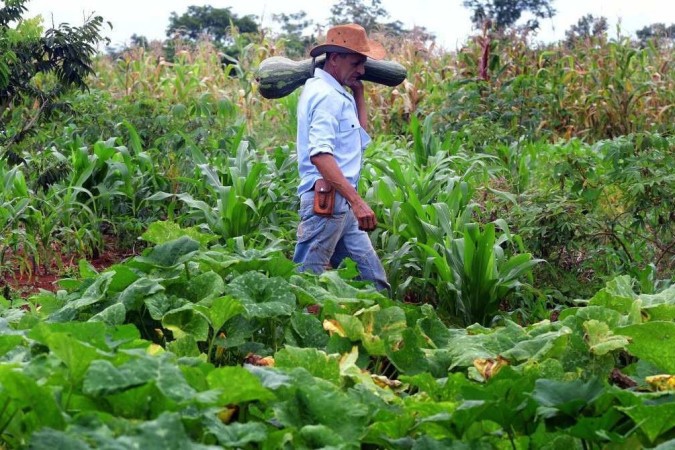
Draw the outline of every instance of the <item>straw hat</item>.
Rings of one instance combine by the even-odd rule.
[[[384,58],[386,51],[384,47],[379,43],[368,38],[365,30],[362,26],[355,24],[348,24],[334,26],[328,30],[325,43],[314,47],[310,51],[310,56],[315,57],[327,52],[337,52],[344,53],[346,50],[350,52],[361,54],[376,60]]]

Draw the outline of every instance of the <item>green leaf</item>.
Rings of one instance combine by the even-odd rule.
[[[267,318],[290,316],[294,310],[296,305],[295,295],[291,291],[290,286],[284,279],[277,277],[269,278],[264,274],[257,272],[248,272],[235,278],[226,288],[226,292],[234,298],[241,302],[250,317]]]
[[[160,268],[168,268],[173,267],[187,261],[197,253],[199,249],[199,243],[196,241],[186,236],[184,236],[175,240],[156,246],[145,256],[140,256],[135,258],[138,262],[147,263]]]
[[[275,406],[276,417],[284,426],[300,429],[309,424],[326,426],[342,437],[343,441],[353,446],[357,446],[365,434],[368,417],[368,408],[354,397],[342,392],[340,388],[329,382],[311,377],[307,372],[298,368],[293,374],[297,377],[292,387],[279,392],[281,401]]]
[[[606,283],[606,286],[595,294],[589,301],[589,305],[596,306],[601,306],[609,308],[624,314],[629,314],[634,303],[638,296],[633,292],[631,278],[628,276],[619,276]]]
[[[78,313],[85,310],[89,307],[105,299],[107,290],[114,274],[111,272],[107,272],[100,275],[96,279],[82,294],[79,299],[68,302],[65,306],[51,314],[47,320],[53,322],[65,322],[74,319]]]
[[[585,383],[580,380],[575,380],[570,382],[542,379],[535,381],[535,388],[531,396],[540,406],[538,413],[545,417],[552,417],[556,415],[560,412],[570,417],[576,417],[580,410],[598,398],[604,391],[604,386],[598,379],[593,379]]]
[[[121,303],[115,303],[89,319],[89,321],[96,322],[102,322],[110,326],[121,325],[125,324],[126,314],[126,310],[125,306]]]
[[[173,332],[174,336],[178,338],[188,335],[192,335],[197,341],[207,341],[209,333],[209,321],[203,314],[198,306],[192,303],[187,303],[182,306],[167,312],[162,318],[162,325]]]
[[[34,380],[9,366],[0,366],[0,386],[2,386],[2,397],[6,396],[17,403],[23,413],[16,418],[22,421],[20,430],[27,435],[38,428],[49,427],[62,430],[65,426],[64,418],[51,392],[46,388],[37,384]],[[2,420],[7,420],[4,416]]]
[[[614,331],[618,334],[630,337],[631,342],[628,347],[628,351],[639,358],[647,361],[662,369],[669,374],[675,374],[675,343],[675,323],[671,321],[655,321],[616,328]]]
[[[145,356],[131,360],[117,367],[108,361],[100,360],[94,361],[87,372],[83,385],[83,391],[89,395],[100,396],[118,393],[153,381],[162,394],[177,402],[189,401],[195,396],[196,391],[188,385],[179,368],[170,358],[170,354],[166,354],[160,357],[153,357]]]
[[[329,337],[327,333],[324,329],[322,323],[316,316],[296,310],[291,317],[289,325],[286,329],[285,336],[287,345],[299,347],[305,347],[324,348],[328,341]]]
[[[345,442],[341,436],[330,428],[324,425],[305,425],[300,429],[299,434],[301,438],[308,447],[309,448],[341,448]]]
[[[168,311],[176,310],[191,303],[182,298],[172,296],[168,297],[162,292],[159,293],[151,296],[144,299],[144,302],[152,319],[157,320],[161,320]]]
[[[163,412],[156,420],[145,421],[141,423],[127,435],[118,438],[119,442],[128,448],[132,448],[152,450],[165,450],[170,448],[195,450],[213,448],[194,443],[189,437],[184,427],[180,415],[176,413]]]
[[[648,313],[650,320],[656,321],[660,320],[667,321],[675,320],[675,285],[673,285],[659,293],[651,295],[645,294],[640,295],[639,298],[645,311]]]
[[[147,230],[141,236],[143,239],[156,245],[164,244],[182,237],[188,237],[198,242],[203,247],[219,238],[214,235],[209,235],[202,232],[196,227],[181,228],[177,223],[168,221],[157,221],[150,224]]]
[[[120,294],[118,301],[122,303],[125,306],[126,310],[135,311],[139,309],[143,303],[144,299],[148,297],[164,290],[164,287],[156,281],[156,280],[144,277],[136,280],[126,287]]]
[[[241,303],[230,296],[224,296],[214,300],[209,309],[207,314],[211,322],[211,326],[215,332],[219,331],[227,321],[236,316],[247,312]]]
[[[259,379],[244,368],[235,366],[236,367],[221,367],[210,372],[207,376],[207,380],[211,389],[220,389],[220,402],[225,405],[230,404],[240,404],[255,401],[268,401],[274,398],[273,394],[267,389],[263,387]]]
[[[201,355],[203,355],[198,346],[197,340],[191,335],[186,335],[166,343],[167,350],[173,353],[178,357],[198,357]]]
[[[108,289],[108,293],[117,293],[122,291],[134,282],[140,278],[138,274],[130,268],[122,264],[117,264],[108,268],[107,271],[113,273],[112,279]]]
[[[17,335],[0,335],[0,358],[6,354],[20,345],[24,342],[24,337]]]
[[[629,342],[627,338],[619,335],[615,335],[610,331],[609,327],[606,323],[595,320],[592,320],[584,322],[584,327],[586,334],[589,347],[592,353],[599,355],[604,355],[613,351],[626,348]]]
[[[287,346],[283,349],[275,354],[275,367],[282,369],[292,369],[296,367],[301,367],[305,369],[314,376],[334,383],[338,386],[340,379],[340,372],[339,361],[336,357],[327,355],[327,354],[314,348],[300,348]]]
[[[217,297],[223,294],[225,290],[225,284],[221,276],[211,270],[200,274],[190,279],[187,290],[186,297],[189,300],[193,302],[203,302],[207,303]]]
[[[245,448],[248,444],[262,442],[267,438],[267,432],[264,424],[257,422],[237,423],[237,422],[226,425],[221,422],[216,416],[210,416],[205,420],[206,424],[205,427],[209,432],[215,436],[219,444],[227,448]]]
[[[407,329],[402,332],[401,341],[393,341],[387,342],[386,352],[388,357],[398,370],[408,375],[412,375],[424,372],[429,370],[427,360],[420,346],[421,337],[411,329]]]
[[[633,406],[625,407],[618,407],[618,409],[628,415],[647,436],[650,442],[654,443],[659,437],[664,435],[675,427],[675,395],[668,394],[651,400],[646,400]]]
[[[74,436],[70,436],[64,432],[48,428],[44,428],[33,434],[30,438],[30,443],[29,448],[36,450],[90,450],[91,448],[85,441]]]

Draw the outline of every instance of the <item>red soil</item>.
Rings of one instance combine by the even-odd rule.
[[[18,297],[27,297],[38,292],[42,289],[55,292],[58,288],[56,282],[61,279],[69,277],[79,273],[78,262],[80,258],[75,255],[59,254],[61,261],[60,267],[54,260],[48,267],[42,266],[28,270],[16,263],[13,267],[11,262],[0,268],[0,295]],[[123,260],[136,254],[133,250],[117,248],[114,238],[105,239],[105,248],[97,257],[87,260],[99,272]]]

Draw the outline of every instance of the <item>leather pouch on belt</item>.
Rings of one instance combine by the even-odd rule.
[[[333,186],[325,180],[320,178],[315,182],[314,189],[314,202],[313,207],[314,213],[318,215],[329,216],[333,215],[335,203],[335,190]]]

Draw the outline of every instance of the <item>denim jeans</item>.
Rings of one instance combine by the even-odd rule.
[[[299,212],[301,221],[297,231],[297,241],[293,261],[300,264],[299,271],[309,270],[318,274],[329,268],[337,268],[342,261],[347,257],[351,258],[357,265],[361,279],[373,281],[377,289],[381,291],[390,289],[383,266],[377,256],[367,233],[358,228],[358,222],[351,209],[340,195],[336,193],[335,214],[329,217],[313,214],[313,190],[302,195]]]

